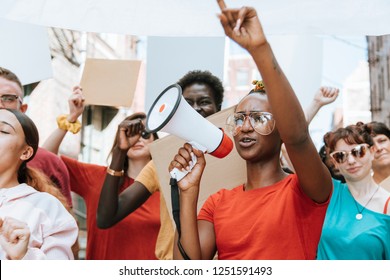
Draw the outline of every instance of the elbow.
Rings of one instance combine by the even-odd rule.
[[[111,227],[112,227],[113,223],[104,219],[99,215],[98,214],[96,218],[97,220],[97,227],[100,229],[107,229]]]

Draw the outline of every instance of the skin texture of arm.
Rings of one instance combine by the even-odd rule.
[[[308,107],[306,108],[304,112],[307,123],[309,125],[315,116],[322,107],[333,102],[337,99],[339,91],[339,89],[331,87],[320,87],[317,92],[316,92],[312,101]],[[287,164],[289,169],[295,172],[295,170],[288,155],[285,147],[283,143],[281,151],[286,164]]]
[[[129,187],[119,194],[119,189],[121,185],[121,177],[107,174],[105,178],[99,200],[97,215],[97,224],[99,228],[107,228],[111,227],[123,219],[141,206],[151,195],[147,188],[141,183],[136,181]],[[128,150],[140,139],[140,133],[144,127],[142,122],[138,119],[134,120],[124,120],[118,127],[118,140],[116,145],[113,150],[110,169],[119,171],[123,170],[125,161],[128,160],[127,155]]]

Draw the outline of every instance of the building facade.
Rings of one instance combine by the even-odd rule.
[[[390,35],[383,36],[367,36],[368,52],[368,57],[370,77],[371,104],[372,120],[383,122],[388,126],[390,126]]]

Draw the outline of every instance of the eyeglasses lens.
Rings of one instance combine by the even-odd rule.
[[[144,130],[141,134],[141,136],[142,138],[147,140],[148,139],[151,137],[151,133],[149,133]]]
[[[337,163],[344,163],[347,159],[349,154],[353,154],[351,155],[356,158],[361,158],[365,156],[366,152],[366,146],[364,145],[359,145],[351,150],[350,152],[342,151],[332,153],[331,155]]]
[[[271,134],[274,129],[275,125],[275,121],[271,113],[263,112],[252,112],[247,115],[242,113],[235,113],[229,116],[226,123],[226,127],[229,132],[234,136],[238,135],[241,131],[242,127],[244,124],[247,117],[248,117],[251,125],[255,131],[261,135],[267,135]]]

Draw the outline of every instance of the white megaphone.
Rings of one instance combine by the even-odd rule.
[[[182,95],[182,90],[181,86],[177,84],[173,84],[166,88],[157,98],[152,105],[148,113],[146,123],[146,131],[150,133],[154,133],[158,131],[162,131],[179,137],[190,143],[194,147],[218,158],[222,158],[228,155],[233,148],[233,142],[224,132],[194,110],[186,101]],[[182,179],[188,172],[183,172],[176,169],[171,171],[171,176],[178,181]],[[196,162],[196,157],[193,160],[193,166]]]

